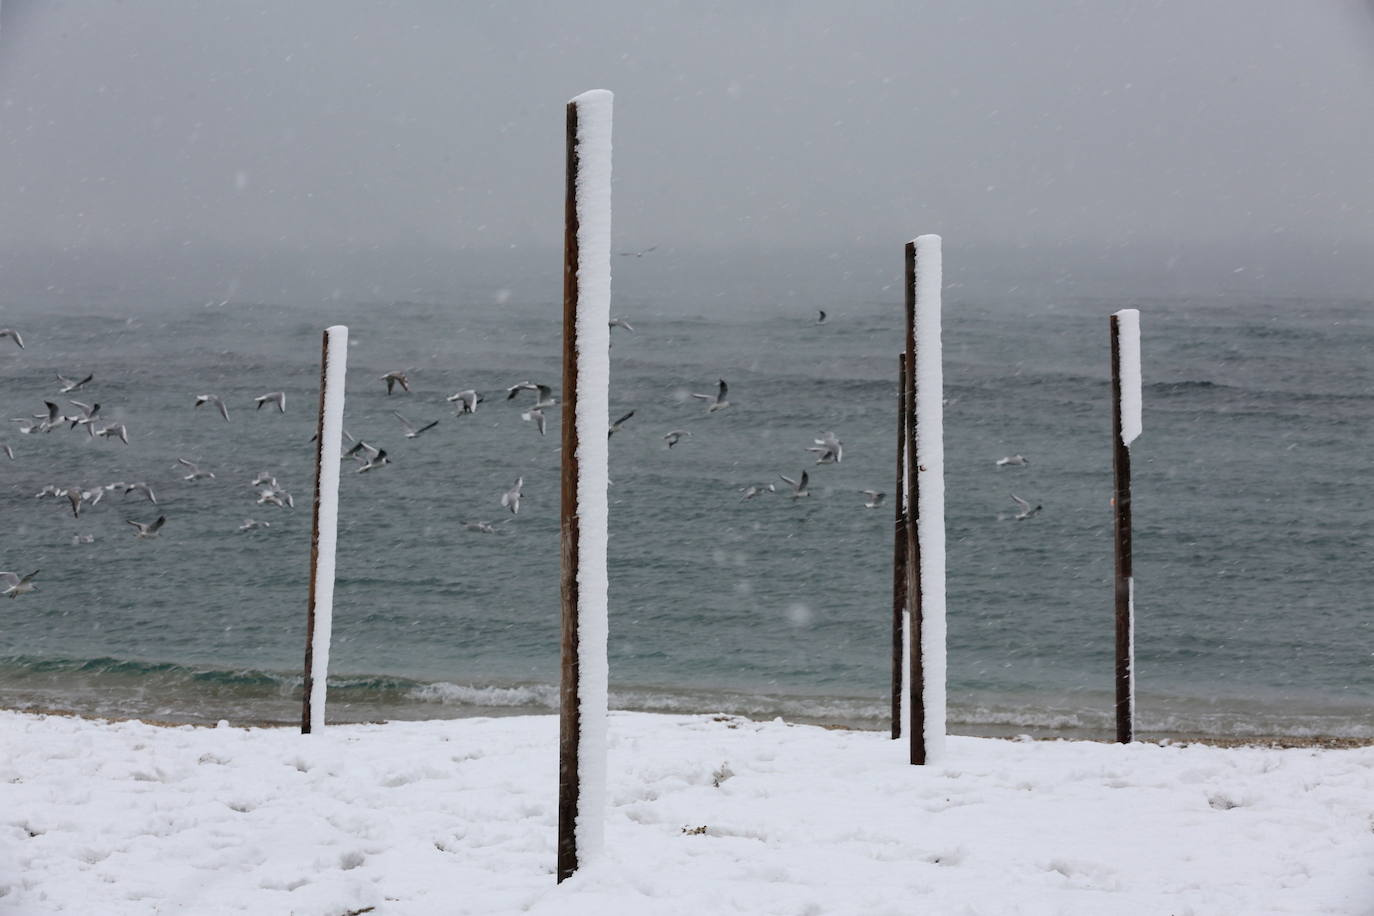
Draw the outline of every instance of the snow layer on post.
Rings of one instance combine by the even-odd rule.
[[[1115,313],[1118,320],[1121,431],[1123,444],[1129,447],[1142,430],[1142,377],[1139,314],[1138,309],[1124,309]]]
[[[613,93],[595,89],[572,99],[577,108],[577,139],[578,171],[576,193],[578,261],[577,286],[577,397],[576,408],[579,533],[577,581],[578,585],[578,642],[580,735],[578,748],[579,808],[575,830],[580,864],[587,864],[603,847],[608,720],[608,585],[607,562],[608,521],[609,333],[611,282],[611,169]]]
[[[927,762],[936,762],[944,755],[946,724],[946,561],[944,507],[945,502],[942,394],[943,384],[941,330],[942,252],[940,235],[922,235],[914,240],[916,256],[914,335],[915,339],[916,403],[916,455],[919,477],[916,536],[920,542],[921,586],[921,650],[925,715],[924,732]]]
[[[338,503],[348,341],[348,327],[337,324],[325,330],[328,354],[323,376],[324,402],[321,432],[321,460],[317,484],[319,496],[318,533],[318,551],[314,585],[315,619],[312,643],[311,730],[315,733],[324,728],[327,677],[332,627],[332,604],[335,581]]]

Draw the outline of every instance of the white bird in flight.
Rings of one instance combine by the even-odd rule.
[[[689,437],[693,434],[690,431],[677,429],[679,430],[673,430],[662,436],[670,449],[676,445],[684,437]]]
[[[741,501],[751,500],[761,493],[771,493],[776,492],[776,487],[770,483],[765,485],[751,485],[740,489],[742,493]]]
[[[387,383],[387,394],[391,395],[394,389],[395,385],[399,384],[404,391],[408,392],[410,391],[408,379],[407,375],[402,371],[390,371],[379,378]]]
[[[809,496],[808,484],[809,482],[809,476],[807,472],[803,470],[798,481],[784,475],[779,475],[781,479],[790,485],[793,489],[791,496],[792,499],[796,499]]]
[[[285,394],[281,391],[276,391],[265,394],[254,399],[256,404],[255,410],[259,410],[266,404],[270,403],[275,404],[281,414],[285,414]]]
[[[133,520],[126,520],[126,523],[136,527],[135,537],[141,539],[152,538],[157,537],[160,530],[166,520],[165,516],[160,515],[154,522],[148,523],[144,523]]]
[[[1016,504],[1020,510],[1014,517],[1015,520],[1023,520],[1037,514],[1042,508],[1041,504],[1031,507],[1028,501],[1012,493],[1011,498]]]
[[[508,508],[513,515],[518,514],[519,505],[521,497],[521,491],[523,483],[523,477],[518,477],[516,481],[512,487],[502,495],[500,500],[502,507]]]
[[[996,461],[996,466],[1022,466],[1029,463],[1029,459],[1020,454],[1016,454],[1001,458]]]
[[[0,338],[10,337],[21,349],[25,349],[24,343],[18,331],[10,328],[0,328]]]
[[[523,421],[534,421],[541,436],[545,435],[546,429],[546,417],[541,408],[536,406],[522,412],[521,417]]]
[[[405,431],[404,434],[406,439],[415,439],[421,434],[437,425],[439,420],[432,421],[422,426],[417,427],[397,411],[391,411],[401,423]]]
[[[843,445],[835,436],[833,432],[822,433],[822,438],[814,439],[815,445],[806,450],[818,454],[816,464],[839,463],[842,459]]]
[[[206,403],[210,403],[214,404],[225,421],[229,422],[229,413],[223,401],[218,395],[210,394],[204,394],[196,396],[194,407],[198,408]]]
[[[357,470],[357,473],[362,473],[384,466],[390,462],[385,450],[373,446],[360,439],[345,455],[354,458],[362,464]]]
[[[867,497],[865,504],[865,508],[879,508],[882,504],[885,497],[885,493],[878,491],[867,489],[860,492]]]
[[[729,407],[730,403],[726,398],[728,387],[726,382],[723,378],[718,380],[718,390],[715,395],[691,393],[690,397],[707,402],[707,413],[714,412]]]
[[[634,416],[635,410],[630,411],[612,423],[608,430],[608,438],[616,432],[621,430],[624,423]]]
[[[0,592],[0,597],[16,598],[23,594],[37,590],[37,586],[32,581],[42,570],[37,570],[23,577],[11,572],[0,572],[0,581],[5,587]]]
[[[484,400],[475,390],[467,389],[458,392],[448,397],[446,401],[453,402],[455,401],[460,402],[458,407],[459,415],[471,414],[476,412],[477,406]]]
[[[68,393],[77,391],[93,380],[93,373],[88,375],[79,381],[75,381],[60,374],[56,376],[61,385],[59,393]]]
[[[128,437],[127,430],[124,424],[118,423],[113,423],[94,431],[94,435],[104,438],[117,437],[123,444],[128,445]]]
[[[178,457],[177,462],[187,468],[188,472],[182,479],[190,481],[201,479],[212,479],[215,477],[214,473],[200,469],[197,463],[183,457]]]

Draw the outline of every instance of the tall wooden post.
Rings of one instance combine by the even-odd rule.
[[[1141,385],[1138,310],[1126,309],[1110,316],[1110,341],[1111,345],[1114,495],[1114,537],[1115,689],[1116,741],[1129,744],[1134,738],[1135,705],[1134,638],[1134,595],[1132,565],[1132,541],[1130,444],[1140,431]]]
[[[910,676],[907,692],[910,763],[920,765],[943,753],[945,734],[945,579],[941,308],[942,269],[941,238],[936,235],[923,235],[907,244],[905,251],[906,349],[906,414],[907,551],[908,665]]]
[[[907,397],[907,357],[905,352],[899,355],[899,387],[897,399],[897,419],[896,479],[893,500],[895,508],[893,570],[891,699],[892,709],[891,738],[897,741],[902,735],[903,690],[905,681],[904,671],[907,603],[907,564],[908,548],[906,471],[909,407]]]
[[[335,580],[338,500],[348,339],[348,327],[339,325],[325,329],[322,337],[321,376],[315,445],[315,481],[312,511],[312,527],[301,732],[305,735],[323,727],[330,641],[332,633],[332,603]]]
[[[907,686],[909,756],[911,764],[924,764],[926,760],[924,717],[923,661],[921,652],[922,608],[921,544],[916,532],[912,531],[912,522],[919,517],[920,480],[917,453],[916,377],[917,357],[915,330],[916,288],[916,244],[914,240],[905,245],[904,287],[905,291],[905,365],[904,408],[906,417],[905,468],[907,571],[906,591],[907,665],[909,680]]]
[[[562,461],[560,524],[561,662],[557,881],[562,882],[601,848],[603,833],[607,703],[606,542],[609,414],[610,170],[611,93],[600,90],[581,94],[567,104],[565,223]]]

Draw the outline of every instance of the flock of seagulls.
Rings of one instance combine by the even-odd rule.
[[[64,426],[69,430],[84,429],[90,438],[115,439],[128,446],[129,433],[124,423],[103,421],[100,402],[71,400],[66,403],[80,412],[70,413],[54,400],[44,400],[44,412],[14,419],[21,434],[47,433]],[[46,486],[34,496],[66,499],[74,518],[80,518],[82,508],[97,505],[108,492],[142,495],[150,505],[158,505],[157,493],[146,481],[118,482],[90,488]],[[561,405],[550,386],[525,380],[506,387],[504,401],[511,402],[530,391],[534,399],[521,410],[521,420],[532,423],[542,437],[548,431],[545,411]],[[352,445],[343,454],[357,463],[356,474],[385,468],[392,460],[384,448],[342,433]],[[270,472],[263,471],[249,484],[255,489],[256,505],[292,509],[295,500]],[[822,432],[805,450],[815,456],[815,466],[841,464],[845,447],[833,431]],[[35,590],[37,571],[21,577],[11,572],[0,572],[0,597],[16,598]],[[714,393],[691,392],[688,397],[702,403],[708,416],[731,407],[727,380],[719,378]],[[487,397],[470,387],[447,397],[459,417],[475,414]],[[397,410],[392,410],[405,439],[415,440],[438,425],[439,419],[416,423]],[[139,540],[157,538],[168,518],[161,513],[152,521],[125,519]],[[796,477],[778,474],[793,501],[810,496],[810,473],[805,469]],[[510,513],[509,522],[519,513],[524,480],[522,475],[499,498],[500,506]],[[412,391],[407,373],[396,369],[379,377],[389,396]],[[177,457],[184,482],[214,479],[216,475],[188,457]],[[209,405],[227,424],[231,419],[229,408],[219,394],[207,393],[194,396],[194,409]],[[77,379],[57,374],[58,394],[80,393],[95,381],[94,372]],[[255,411],[275,407],[278,414],[286,414],[286,393],[274,390],[254,398]],[[1016,514],[997,518],[1030,519],[1043,509],[1012,492]],[[741,502],[780,491],[774,483],[740,487]],[[668,450],[693,437],[691,429],[672,429],[661,436]],[[501,522],[465,521],[464,529],[486,534],[500,533]],[[882,508],[886,494],[876,489],[861,489],[866,509]],[[633,408],[608,425],[608,439],[623,430],[636,413]],[[1031,462],[1025,455],[1014,454],[996,460],[998,467],[1024,467]],[[271,523],[248,518],[238,528],[239,532],[271,528]],[[20,349],[26,347],[20,334],[12,328],[0,328],[0,339],[11,339]],[[635,328],[624,318],[612,318],[609,326],[633,333]],[[93,535],[77,534],[72,543],[91,543]],[[13,461],[13,448],[0,441],[0,448]],[[817,323],[825,322],[826,313],[819,309]],[[622,252],[639,256],[653,248],[638,252]]]

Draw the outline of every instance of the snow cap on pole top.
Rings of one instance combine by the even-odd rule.
[[[1114,314],[1117,319],[1120,387],[1121,434],[1124,445],[1129,446],[1142,430],[1142,383],[1139,314],[1139,309],[1122,309]]]

